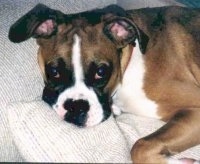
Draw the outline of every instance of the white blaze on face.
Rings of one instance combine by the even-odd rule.
[[[72,64],[73,66],[75,83],[74,86],[65,89],[59,96],[57,101],[53,106],[53,107],[61,118],[64,118],[64,116],[67,112],[67,111],[63,106],[66,100],[70,99],[77,100],[82,99],[80,100],[85,100],[89,102],[90,109],[87,113],[87,120],[85,124],[87,127],[95,125],[99,123],[103,120],[103,110],[101,105],[98,99],[96,94],[92,88],[89,88],[85,85],[84,80],[84,73],[81,60],[81,40],[78,35],[74,35],[74,43],[72,49]]]
[[[79,85],[80,82],[80,84],[83,83],[83,78],[84,80],[83,74],[83,70],[81,62],[81,50],[80,43],[81,43],[80,39],[76,34],[74,37],[74,43],[72,51],[72,61],[74,69],[74,73],[75,81],[76,84],[74,85]]]

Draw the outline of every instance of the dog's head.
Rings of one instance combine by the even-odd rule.
[[[61,117],[65,120],[79,126],[93,126],[108,118],[111,114],[111,95],[121,78],[121,71],[120,67],[121,55],[121,49],[128,44],[134,44],[135,40],[139,40],[142,52],[145,52],[147,38],[130,19],[126,18],[126,12],[121,8],[113,5],[106,8],[78,14],[66,15],[56,10],[51,9],[41,4],[39,4],[29,12],[21,18],[10,28],[9,35],[10,40],[14,42],[21,42],[31,37],[35,37],[39,46],[38,55],[38,62],[44,77],[45,85],[43,93],[43,100],[52,106]]]

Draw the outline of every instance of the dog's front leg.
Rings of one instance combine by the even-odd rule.
[[[168,163],[168,157],[175,154],[185,150],[193,146],[200,144],[200,126],[199,122],[200,114],[200,109],[194,108],[196,109],[193,109],[183,110],[178,113],[166,124],[158,130],[155,132],[137,141],[133,147],[131,153],[132,159],[134,163]]]

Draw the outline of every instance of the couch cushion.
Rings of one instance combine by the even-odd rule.
[[[20,153],[25,161],[40,162],[76,162],[109,163],[130,163],[130,151],[133,145],[138,139],[147,135],[153,132],[164,124],[164,122],[150,118],[135,116],[131,114],[123,114],[117,117],[117,120],[112,116],[107,120],[100,124],[89,128],[79,128],[60,119],[56,112],[50,108],[47,104],[42,101],[34,101],[30,102],[21,102],[10,105],[8,109],[8,113],[9,125],[12,137]],[[173,159],[184,157],[199,159],[200,153],[200,146],[196,146],[173,157]]]
[[[14,104],[9,107],[9,113],[8,117],[12,136],[15,142],[20,153],[25,161],[40,162],[88,162],[97,163],[101,162],[106,163],[126,163],[130,162],[130,152],[128,144],[124,136],[120,131],[116,122],[112,116],[110,118],[99,125],[93,127],[87,128],[79,128],[60,119],[54,110],[51,109],[47,104],[42,101],[33,101],[29,103],[18,103]]]

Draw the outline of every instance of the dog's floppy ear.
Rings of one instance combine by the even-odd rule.
[[[122,48],[126,46],[128,44],[135,44],[135,40],[138,39],[141,51],[144,54],[146,50],[147,45],[149,40],[149,38],[143,31],[139,29],[135,23],[134,23],[129,19],[125,17],[117,17],[119,16],[112,18],[107,21],[105,21],[104,28],[103,30],[106,36],[117,45],[118,48]]]
[[[56,33],[57,29],[57,25],[64,19],[64,14],[59,11],[51,9],[46,6],[42,4],[38,4],[31,10],[18,20],[10,27],[9,34],[8,36],[11,41],[17,43],[24,41],[31,37],[36,37],[34,38],[41,37],[49,37]]]

